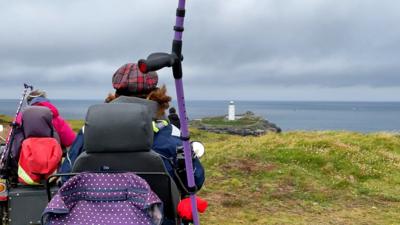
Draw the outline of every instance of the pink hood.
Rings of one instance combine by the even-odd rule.
[[[59,116],[59,114],[58,110],[54,105],[49,102],[45,102],[46,101],[42,102],[39,102],[32,105],[39,106],[44,106],[50,109],[53,115],[53,118],[55,118]]]

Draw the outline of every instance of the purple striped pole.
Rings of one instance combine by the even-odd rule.
[[[176,22],[175,26],[178,27],[183,27],[184,23],[184,17],[178,16],[176,18]],[[174,40],[178,41],[182,41],[182,37],[183,31],[175,31]],[[185,10],[185,0],[179,0],[178,9],[179,10]]]
[[[189,137],[188,124],[185,105],[182,79],[176,79],[175,81],[177,97],[179,111],[179,115],[181,124],[181,133],[182,137]],[[184,141],[183,140],[183,144],[185,156],[185,164],[187,173],[188,187],[195,187],[194,176],[192,162],[192,156],[190,144],[188,140]],[[193,221],[195,225],[200,225],[199,220],[197,208],[196,196],[194,193],[190,195],[191,203],[192,207]]]
[[[188,121],[185,106],[184,92],[182,79],[183,75],[182,70],[182,37],[184,29],[185,5],[185,0],[179,0],[178,7],[176,13],[176,22],[174,28],[175,31],[171,54],[158,52],[149,55],[146,60],[142,59],[138,61],[139,68],[141,72],[146,73],[150,71],[156,71],[165,67],[172,67],[175,83],[178,106],[178,110],[181,123],[181,138],[183,143],[185,159],[185,165],[188,184],[188,190],[190,193],[190,197],[192,208],[193,221],[194,225],[200,225],[197,207],[196,194],[196,185],[194,179],[191,145],[189,141],[190,139],[188,127]]]
[[[188,187],[191,189],[196,187],[194,179],[193,167],[192,162],[192,156],[190,144],[188,139],[189,139],[188,121],[185,104],[183,84],[182,80],[182,76],[178,77],[174,74],[175,78],[176,93],[177,97],[179,115],[181,122],[181,135],[183,138],[183,143],[185,159],[185,164],[187,175]],[[185,0],[179,0],[175,27],[174,44],[178,43],[181,45],[177,48],[173,47],[173,53],[177,54],[178,57],[181,57],[181,51],[183,30],[184,24]],[[197,208],[196,195],[193,191],[190,195],[190,197],[192,208],[192,212],[194,225],[200,225]],[[182,73],[181,67],[177,73]],[[174,68],[174,73],[177,71]],[[182,11],[184,13],[178,13]]]

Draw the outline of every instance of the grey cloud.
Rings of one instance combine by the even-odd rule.
[[[284,0],[280,1],[266,0],[205,0],[187,2],[187,14],[184,37],[184,62],[185,80],[190,97],[207,87],[212,92],[224,89],[246,88],[250,92],[256,89],[271,86],[298,88],[309,86],[336,88],[364,86],[380,88],[400,87],[400,52],[400,32],[398,28],[400,2],[393,0],[374,1],[370,0],[339,1],[302,0]],[[123,63],[136,60],[154,51],[169,51],[173,34],[172,29],[177,0],[130,1],[124,0],[112,2],[104,0],[98,1],[57,1],[42,0],[34,2],[26,1],[0,2],[0,27],[3,31],[0,40],[0,85],[17,85],[22,82],[29,81],[45,86],[63,88],[80,87],[82,93],[86,93],[82,87],[94,85],[99,88],[98,93],[108,90],[112,73]],[[162,81],[172,88],[173,82],[170,78],[170,70],[160,72]],[[86,94],[95,96],[94,91]]]

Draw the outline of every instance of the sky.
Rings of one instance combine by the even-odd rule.
[[[353,0],[349,1],[325,0],[189,0],[186,4],[185,30],[183,36],[183,78],[186,100],[256,100],[367,101],[400,101],[400,0]],[[145,58],[152,52],[170,52],[177,0],[38,0],[12,1],[0,0],[0,97],[11,99],[19,98],[25,82],[48,92],[49,99],[102,99],[112,91],[111,80],[113,73],[123,64]],[[167,68],[159,71],[160,84],[166,84],[170,95],[175,99],[175,89],[171,70]]]

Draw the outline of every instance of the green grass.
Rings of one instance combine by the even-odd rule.
[[[206,153],[202,159],[206,172],[206,183],[198,195],[210,202],[206,214],[201,214],[202,224],[232,225],[237,224],[376,224],[400,224],[400,135],[393,133],[379,133],[365,134],[341,131],[309,132],[286,132],[279,134],[272,133],[259,137],[245,137],[223,134],[217,134],[191,129],[191,138],[205,143]],[[83,125],[83,121],[68,121],[76,132]]]
[[[67,120],[67,121],[71,126],[75,132],[78,132],[82,126],[83,126],[84,122],[83,120]],[[0,124],[2,124],[6,126],[10,123],[12,122],[12,117],[0,114]]]
[[[84,124],[84,121],[82,120],[68,120],[67,122],[69,123],[74,131],[77,132],[81,129]]]
[[[0,124],[1,124],[5,125],[10,123],[12,122],[12,118],[9,116],[4,115],[0,114]]]
[[[351,132],[288,132],[280,134],[270,134],[259,137],[243,137],[228,135],[207,133],[203,131],[193,130],[191,139],[202,141],[206,147],[206,154],[202,160],[207,172],[206,184],[199,194],[203,198],[207,199],[210,205],[208,210],[201,218],[204,224],[366,224],[398,224],[400,220],[400,154],[400,135],[387,133],[363,134]]]
[[[202,123],[206,125],[223,126],[244,126],[253,125],[259,122],[260,120],[259,118],[253,117],[244,117],[236,120],[230,121],[225,118],[226,117],[212,117],[208,118],[205,118],[201,120],[201,124]]]

